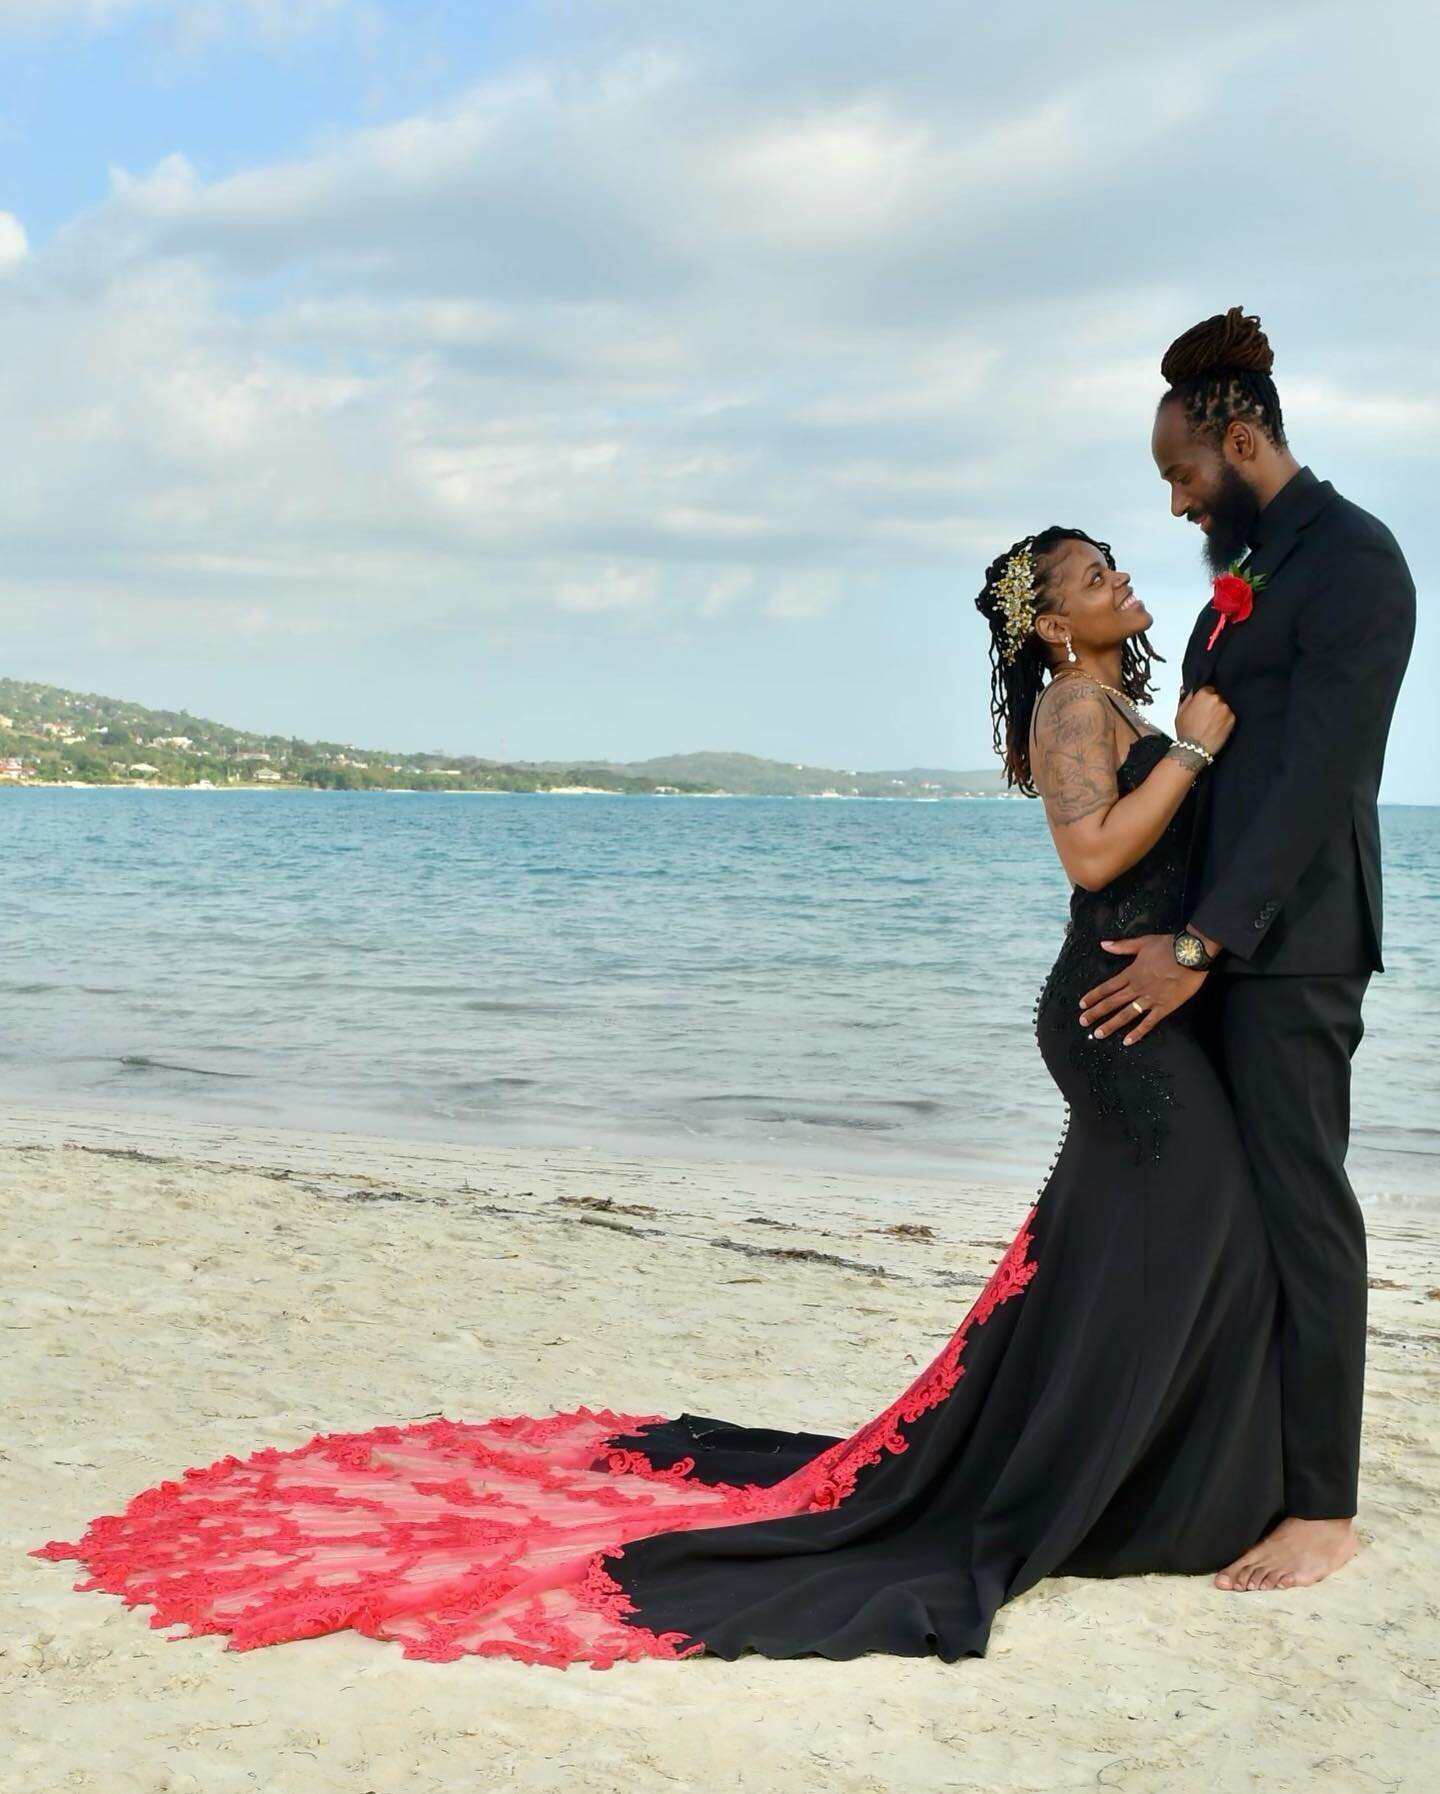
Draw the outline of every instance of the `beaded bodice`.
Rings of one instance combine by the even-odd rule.
[[[1182,913],[1187,859],[1193,825],[1193,795],[1185,799],[1155,845],[1140,860],[1096,892],[1076,886],[1070,904],[1070,934],[1092,942],[1178,929],[1185,919]],[[1168,735],[1157,733],[1138,737],[1117,771],[1117,784],[1122,796],[1137,790],[1173,743]]]
[[[1152,1034],[1132,1048],[1123,1048],[1119,1034],[1097,1041],[1078,1024],[1079,996],[1122,970],[1125,960],[1102,949],[1101,941],[1176,930],[1182,925],[1187,860],[1193,827],[1194,795],[1188,796],[1153,847],[1138,861],[1099,890],[1073,889],[1065,939],[1036,1005],[1036,1028],[1043,1054],[1064,1091],[1070,1080],[1061,1069],[1082,1073],[1089,1101],[1102,1116],[1115,1117],[1140,1158],[1159,1159],[1163,1111],[1174,1102],[1173,1087]],[[1164,757],[1172,738],[1159,732],[1138,737],[1116,773],[1121,795],[1134,791]],[[1165,1029],[1189,1025],[1183,1009],[1160,1025]]]

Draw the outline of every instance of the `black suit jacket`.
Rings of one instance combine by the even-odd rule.
[[[1377,798],[1388,732],[1415,630],[1415,588],[1403,556],[1389,530],[1303,468],[1266,507],[1257,522],[1247,574],[1265,576],[1248,620],[1227,623],[1211,649],[1206,646],[1218,614],[1207,605],[1193,629],[1182,667],[1186,690],[1213,683],[1235,712],[1238,723],[1226,747],[1202,777],[1186,904],[1192,925],[1228,949],[1221,965],[1236,973],[1332,974],[1381,970],[1382,892]]]

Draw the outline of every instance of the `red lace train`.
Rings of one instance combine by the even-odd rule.
[[[656,1470],[640,1451],[617,1449],[608,1441],[663,1418],[584,1409],[540,1418],[517,1416],[470,1424],[445,1420],[317,1437],[296,1450],[268,1449],[191,1471],[136,1496],[122,1514],[96,1518],[78,1543],[50,1542],[33,1555],[83,1561],[90,1575],[76,1586],[154,1607],[151,1626],[184,1625],[187,1636],[224,1632],[236,1651],[345,1629],[401,1643],[406,1656],[442,1662],[468,1654],[503,1655],[558,1667],[585,1661],[597,1668],[644,1657],[680,1658],[704,1651],[703,1640],[647,1630],[607,1566],[637,1537],[836,1508],[854,1492],[861,1470],[907,1448],[905,1427],[945,1399],[960,1380],[968,1332],[1027,1286],[1037,1267],[1029,1257],[1033,1210],[972,1308],[935,1359],[885,1412],[772,1486],[709,1484],[693,1479],[693,1458]]]

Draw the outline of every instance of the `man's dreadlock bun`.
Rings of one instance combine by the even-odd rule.
[[[1172,343],[1161,361],[1161,373],[1169,389],[1161,403],[1177,399],[1191,428],[1218,442],[1230,423],[1238,421],[1259,425],[1277,449],[1286,447],[1283,413],[1272,376],[1274,354],[1257,316],[1245,314],[1238,305],[1189,329]]]
[[[1275,358],[1258,316],[1245,314],[1238,305],[1187,330],[1170,345],[1161,362],[1161,375],[1169,387],[1224,371],[1247,372],[1270,375]]]

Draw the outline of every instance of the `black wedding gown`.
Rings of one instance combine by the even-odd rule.
[[[37,1555],[82,1560],[94,1587],[155,1608],[151,1623],[226,1634],[240,1650],[350,1627],[429,1659],[498,1654],[559,1666],[653,1657],[891,1653],[955,1658],[984,1652],[996,1609],[1046,1576],[1215,1571],[1255,1541],[1282,1512],[1277,1285],[1236,1124],[1214,1067],[1182,1010],[1133,1048],[1088,1038],[1078,1025],[1078,996],[1117,968],[1099,940],[1177,927],[1191,805],[1186,803],[1152,852],[1101,892],[1075,891],[1070,929],[1035,1009],[1039,1048],[1070,1109],[1066,1136],[1044,1190],[974,1306],[935,1360],[887,1410],[849,1436],[776,1432],[683,1414],[677,1419],[599,1411],[369,1429],[188,1471]],[[1164,753],[1168,737],[1139,737],[1119,773],[1122,790],[1134,789]]]

